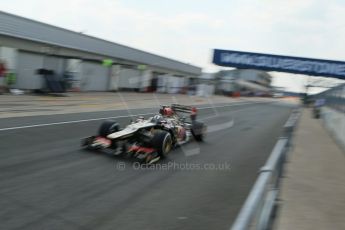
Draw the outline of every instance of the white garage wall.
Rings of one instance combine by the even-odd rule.
[[[158,75],[157,78],[157,92],[160,93],[167,93],[168,89],[169,79],[170,75],[166,74],[162,75]]]
[[[215,86],[210,84],[206,84],[202,83],[203,84],[198,84],[197,87],[197,93],[195,93],[199,96],[207,97],[212,95],[213,93],[214,95],[215,87]]]
[[[125,68],[121,68],[118,81],[118,88],[121,89],[139,89],[141,86],[141,72],[138,70],[131,69]]]
[[[82,61],[79,59],[67,59],[66,62],[66,67],[65,69],[67,73],[73,76],[72,86],[72,89],[79,91],[81,86],[82,70]]]
[[[118,90],[119,78],[121,71],[121,66],[119,65],[113,65],[111,68],[111,76],[110,87],[109,89],[113,91],[117,91]]]
[[[149,86],[151,86],[152,75],[152,71],[150,70],[146,70],[142,72],[142,74],[140,84],[140,91],[145,92],[146,92]]]
[[[4,60],[6,64],[7,69],[11,71],[11,72],[15,72],[15,71],[17,67],[17,49],[8,47],[0,47],[0,59]]]
[[[174,76],[170,76],[168,77],[167,92],[170,93],[176,94],[174,93],[179,93],[181,89],[184,85],[184,79],[181,77]]]
[[[102,66],[100,63],[96,63],[84,61],[82,64],[81,89],[83,91],[104,91],[108,90],[109,68],[107,67]]]
[[[56,75],[60,76],[64,73],[67,60],[66,60],[63,58],[58,57],[54,56],[44,56],[43,68],[50,70],[53,70]]]
[[[44,56],[42,55],[23,52],[19,52],[18,54],[17,65],[17,80],[15,85],[14,86],[15,88],[24,89],[41,89],[44,85],[44,81],[42,77],[42,76],[36,74],[37,69],[44,67],[43,66],[44,60]]]

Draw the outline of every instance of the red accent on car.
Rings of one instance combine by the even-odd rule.
[[[179,127],[178,130],[178,138],[183,139],[185,138],[186,133],[186,129],[183,127]]]
[[[102,144],[109,145],[111,145],[111,140],[108,139],[103,137],[96,137],[96,142],[98,142]]]
[[[196,107],[192,107],[190,116],[191,118],[191,120],[196,120],[197,111]]]
[[[155,151],[153,148],[145,147],[134,145],[135,146],[131,146],[128,150],[128,152],[138,152],[151,153]]]

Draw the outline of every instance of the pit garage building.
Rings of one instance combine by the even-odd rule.
[[[267,95],[265,96],[271,95],[272,91],[271,82],[273,77],[268,73],[263,71],[250,69],[236,69],[232,70],[226,70],[220,71],[215,75],[216,83],[216,92],[219,94],[228,94],[226,95],[232,94],[236,91],[242,95]]]
[[[68,30],[0,11],[0,58],[5,61],[8,70],[16,75],[15,88],[32,90],[42,88],[44,83],[42,77],[36,73],[38,68],[53,70],[57,76],[68,76],[73,79],[71,88],[84,91],[133,90],[178,93],[193,78],[195,78],[201,74],[201,68],[174,60],[108,41]]]

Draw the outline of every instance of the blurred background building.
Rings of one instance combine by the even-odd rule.
[[[222,70],[215,74],[216,86],[215,86],[217,94],[223,94],[233,96],[239,95],[246,96],[272,96],[272,86],[271,88],[272,77],[269,73],[262,71],[258,70],[244,69],[235,69],[233,70]]]
[[[214,94],[215,92],[216,81],[215,77],[215,73],[202,73],[198,78],[198,83],[195,88],[195,94],[199,96],[206,96],[206,97]]]
[[[67,87],[72,90],[91,91],[125,90],[142,91],[154,91],[170,93],[184,92],[192,80],[201,74],[201,68],[185,63],[122,45],[91,36],[57,27],[0,11],[0,58],[5,61],[8,71],[17,77],[12,87],[27,90],[38,90],[46,87],[47,81],[42,75],[49,73],[55,81],[68,81]],[[50,70],[41,72],[40,69]]]
[[[271,96],[280,94],[270,86],[272,79],[271,75],[263,71],[246,69],[223,70],[216,73],[202,73],[199,67],[112,42],[25,18],[0,11],[0,59],[5,61],[7,70],[12,76],[11,87],[26,90],[42,90],[54,82],[63,82],[65,89],[73,91],[115,91],[119,90],[126,91],[154,92],[165,93],[187,93],[200,96],[208,96],[215,93],[231,96]],[[49,82],[46,76],[49,72]]]

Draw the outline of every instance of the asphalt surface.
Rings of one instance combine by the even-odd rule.
[[[258,103],[254,104],[219,105],[214,108],[206,107],[199,111],[199,118],[205,121],[210,130],[204,143],[191,142],[173,151],[168,158],[149,168],[142,168],[132,159],[124,159],[107,154],[88,152],[80,149],[80,138],[94,134],[104,118],[121,116],[116,119],[121,125],[125,125],[131,119],[127,111],[113,111],[62,115],[0,119],[0,229],[132,229],[229,229],[251,188],[256,178],[258,170],[265,162],[282,130],[282,126],[289,116],[292,106],[281,103]],[[148,114],[157,109],[130,110],[132,114]]]

